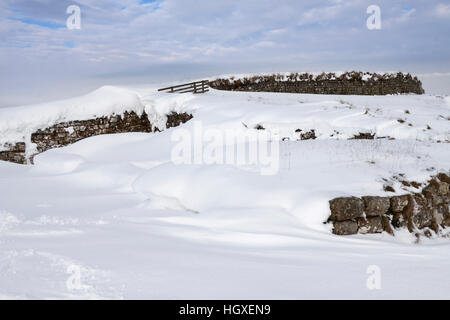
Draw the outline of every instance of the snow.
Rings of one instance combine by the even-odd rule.
[[[324,223],[329,215],[328,200],[340,196],[384,195],[383,186],[386,178],[400,194],[407,192],[392,176],[402,173],[408,180],[425,181],[432,175],[450,169],[450,149],[447,143],[436,143],[450,140],[450,101],[448,97],[407,95],[374,97],[230,92],[212,91],[203,95],[183,94],[179,95],[161,94],[149,89],[115,88],[107,87],[83,97],[37,106],[1,110],[0,131],[8,140],[17,136],[21,128],[36,127],[58,121],[124,112],[124,107],[147,113],[159,126],[164,124],[166,115],[172,111],[193,113],[194,119],[180,127],[157,133],[130,133],[92,137],[63,148],[50,150],[35,157],[35,166],[22,166],[0,161],[0,298],[11,299],[55,298],[78,299],[323,299],[449,298],[449,290],[450,244],[448,238],[423,239],[418,245],[408,231],[398,231],[395,238],[385,234],[339,237],[331,234],[331,225]],[[178,164],[173,163],[174,134],[180,130],[195,137],[200,123],[203,131],[234,132],[239,136],[248,132],[258,133],[253,138],[279,141],[279,171],[269,175],[260,174],[262,164],[237,162]],[[381,269],[381,290],[369,290],[366,285],[368,268],[374,265]],[[347,140],[360,132],[370,132],[395,139]],[[296,129],[316,130],[317,140],[297,141]],[[78,271],[80,276],[79,286],[73,288],[69,284]],[[253,140],[231,142],[248,148]],[[264,127],[265,131],[252,130],[258,123]]]
[[[123,114],[124,111],[134,111],[139,114],[143,114],[144,108],[137,93],[127,89],[109,86],[104,86],[86,95],[65,100],[47,103],[0,109],[0,148],[2,148],[4,143],[26,142],[30,134],[38,129],[43,129],[51,126],[57,123],[76,120],[86,120],[98,117],[107,116],[113,114]]]

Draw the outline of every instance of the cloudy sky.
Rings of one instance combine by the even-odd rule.
[[[353,69],[367,71],[399,71],[412,72],[421,76],[429,92],[450,94],[450,0],[411,1],[395,0],[124,0],[0,0],[0,107],[62,98],[87,92],[104,84],[141,84],[198,78],[220,74],[285,71],[340,71]],[[366,11],[369,5],[378,5],[381,9],[381,30],[369,30],[365,24],[369,15]],[[69,30],[65,22],[70,15],[65,12],[71,4],[81,8],[81,30]]]

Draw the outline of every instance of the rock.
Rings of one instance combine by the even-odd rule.
[[[436,234],[439,234],[440,226],[439,228],[440,224],[441,223],[438,223],[435,216],[434,216],[432,221],[431,228]]]
[[[335,222],[334,223],[333,233],[336,235],[353,235],[358,233],[358,223],[354,221],[348,220],[349,221]]]
[[[386,192],[390,192],[394,193],[396,192],[394,188],[393,187],[388,185],[384,185],[383,188],[384,191]]]
[[[300,134],[300,140],[315,140],[317,138],[315,132],[315,130],[313,130],[303,133]]]
[[[434,206],[439,205],[445,202],[448,194],[449,192],[449,185],[445,182],[440,182],[434,179],[432,180],[431,180],[430,184],[423,189],[422,193],[427,199],[431,199]]]
[[[450,217],[449,217],[445,219],[442,224],[444,227],[450,227]]]
[[[383,230],[392,235],[393,236],[395,236],[395,234],[392,228],[390,220],[388,216],[384,215],[383,217],[382,215]]]
[[[403,215],[403,213],[399,212],[401,213],[396,212],[398,213],[394,213],[392,221],[392,226],[394,226],[394,228],[403,228],[407,226],[407,222]]]
[[[424,234],[427,238],[431,238],[432,236],[432,234],[430,230],[428,229],[427,228],[424,232]]]
[[[429,203],[435,206],[437,206],[443,204],[445,200],[445,197],[439,195],[438,191],[436,188],[432,187],[426,187],[422,192],[423,196],[426,198]]]
[[[358,198],[354,197],[348,198],[337,198],[330,201],[330,207],[331,213],[330,220],[335,221],[341,221],[350,220],[362,216],[364,211],[364,204],[362,200]]]
[[[437,178],[442,182],[447,182],[445,183],[450,184],[450,176],[446,174],[442,173],[441,173],[437,175]]]
[[[413,218],[415,206],[415,200],[413,196],[409,195],[408,196],[408,204],[404,209],[402,212],[402,216],[405,221],[406,221],[406,225],[408,229],[409,232],[413,233],[414,231],[414,226],[412,218]]]
[[[428,207],[428,203],[426,199],[420,195],[415,195],[414,200],[416,204],[412,219],[413,223],[420,229],[423,229],[432,225],[433,219],[433,214],[432,210]]]
[[[371,133],[361,133],[361,131],[358,135],[354,135],[354,137],[349,140],[374,140],[375,138],[375,134]]]
[[[386,197],[363,197],[363,198],[365,209],[366,216],[371,217],[380,216],[388,212],[388,211],[390,207],[390,199]]]
[[[391,205],[391,211],[395,213],[402,212],[404,208],[408,205],[408,196],[406,195],[402,196],[395,196],[391,197],[390,201]]]
[[[357,218],[358,228],[359,226],[359,233],[364,234],[382,233],[383,231],[383,224],[382,219],[379,215],[378,217],[362,218]]]
[[[444,214],[437,209],[434,209],[433,212],[433,220],[437,225],[441,225],[443,222],[445,218]]]
[[[439,182],[438,192],[439,194],[444,196],[448,194],[449,192],[449,184],[445,182]]]

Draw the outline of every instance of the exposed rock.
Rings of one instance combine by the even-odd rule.
[[[402,213],[403,218],[406,222],[407,227],[410,233],[414,232],[413,215],[414,215],[415,207],[415,200],[413,196],[409,195],[408,196],[408,204],[404,209]]]
[[[428,203],[426,199],[420,195],[415,195],[414,198],[415,204],[416,202],[415,208],[412,219],[415,225],[420,229],[424,229],[425,227],[429,227],[432,225],[433,219],[433,213],[428,206]]]
[[[449,217],[445,219],[442,224],[444,227],[450,227],[450,217]]]
[[[439,182],[438,191],[439,194],[444,196],[448,194],[449,192],[449,184],[445,182]]]
[[[364,211],[364,204],[362,200],[358,198],[354,197],[348,198],[338,198],[330,201],[330,205],[331,213],[330,220],[335,221],[341,221],[353,219],[362,216]]]
[[[432,236],[432,234],[430,230],[428,229],[424,230],[424,233],[423,233],[427,238],[431,238]]]
[[[413,181],[409,183],[414,187],[414,188],[419,189],[422,185],[423,184]]]
[[[391,197],[391,208],[392,212],[396,213],[398,212],[402,212],[405,207],[407,206],[408,202],[408,196],[406,195],[402,196],[395,196]]]
[[[361,218],[357,218],[357,221],[359,229],[359,233],[364,234],[382,233],[383,231],[383,226],[382,217],[378,216],[379,217]]]
[[[380,216],[388,212],[388,211],[390,207],[390,199],[386,197],[363,197],[363,198],[365,209],[366,216],[371,217]]]
[[[382,217],[383,230],[392,235],[393,236],[395,235],[394,231],[393,231],[389,217],[385,215],[385,216]]]
[[[359,133],[359,134],[354,136],[352,139],[353,140],[374,140],[375,138],[375,134],[369,133]]]
[[[184,123],[185,123],[192,119],[194,117],[190,114],[186,113],[179,113],[171,112],[167,117],[166,127],[167,129],[170,128],[177,127]]]
[[[445,203],[446,198],[445,196],[448,192],[449,191],[444,188],[447,187],[448,189],[448,185],[444,182],[437,182],[437,181],[433,179],[428,186],[424,188],[422,192],[423,196],[427,199],[428,203],[431,203],[433,206],[437,206],[442,204]]]
[[[334,224],[333,233],[337,235],[353,235],[358,233],[358,224],[356,221],[348,220],[349,221],[338,222],[334,222]]]
[[[440,225],[442,224],[443,220],[444,219],[442,214],[438,213],[438,211],[436,210],[433,211],[433,216],[432,220],[431,229],[437,234],[439,233]]]
[[[449,184],[450,184],[450,176],[444,173],[441,173],[437,175],[437,177],[441,182],[445,182]]]
[[[299,133],[300,131],[300,140],[314,140],[318,137],[316,137],[315,130],[312,130],[307,132],[301,133],[303,131],[299,129],[295,132]]]
[[[407,222],[405,218],[404,217],[402,212],[395,212],[392,219],[392,225],[393,227],[398,229],[399,228],[403,228],[407,226]]]

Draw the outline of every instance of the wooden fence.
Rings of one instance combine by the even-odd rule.
[[[208,86],[209,81],[205,80],[201,80],[203,81],[199,81],[175,86],[168,87],[166,88],[158,89],[159,92],[180,93],[187,93],[191,92],[195,94],[204,93],[209,91],[209,84]]]

